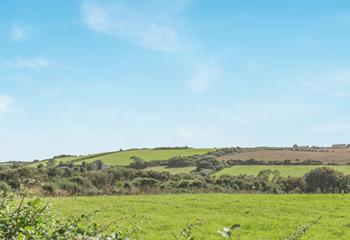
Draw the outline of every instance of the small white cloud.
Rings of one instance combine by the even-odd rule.
[[[13,97],[5,95],[0,94],[0,113],[3,112],[11,112],[12,110],[12,108],[14,104],[15,100]]]
[[[16,24],[15,23],[12,27],[11,32],[11,37],[14,42],[19,42],[23,40],[26,36],[25,30],[20,26]]]
[[[218,67],[212,65],[204,64],[198,64],[196,65],[195,65],[191,74],[191,76],[188,82],[188,84],[191,90],[197,92],[202,92],[208,90],[215,80],[216,80],[221,76],[222,72]]]
[[[83,21],[86,26],[92,30],[101,33],[114,37],[130,41],[135,44],[149,50],[164,52],[178,51],[183,49],[183,39],[174,27],[166,23],[165,19],[163,17],[147,15],[146,11],[141,11],[137,9],[128,7],[129,6],[118,4],[104,4],[94,1],[84,1],[82,7],[83,17]]]
[[[82,8],[83,13],[84,15],[84,19],[83,19],[86,26],[95,31],[104,33],[108,33],[111,29],[110,22],[109,17],[110,19],[110,14],[108,8],[107,8],[102,5],[95,2],[84,2]]]
[[[28,59],[20,58],[16,58],[18,59],[0,62],[0,65],[8,67],[30,68],[43,68],[50,67],[56,64],[44,58],[26,58]]]

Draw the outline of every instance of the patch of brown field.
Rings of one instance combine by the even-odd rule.
[[[258,150],[240,153],[236,154],[232,154],[220,157],[218,158],[221,160],[247,160],[251,159],[267,161],[285,160],[289,160],[294,161],[298,158],[300,161],[309,160],[318,160],[324,163],[334,163],[343,164],[350,163],[350,148],[342,149],[334,149],[330,148],[328,149],[317,150],[309,151],[304,151],[282,150]]]

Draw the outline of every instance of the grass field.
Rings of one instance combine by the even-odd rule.
[[[172,157],[177,156],[189,156],[197,154],[205,154],[213,149],[194,149],[188,148],[190,149],[181,149],[161,150],[145,149],[139,150],[135,150],[119,152],[114,153],[98,157],[85,160],[87,163],[92,162],[98,159],[102,160],[105,164],[112,165],[118,165],[123,166],[127,165],[131,163],[130,157],[135,156],[139,157],[146,161],[157,160],[166,160]],[[81,162],[76,162],[79,164]]]
[[[269,169],[274,170],[278,170],[281,174],[281,176],[301,176],[310,171],[313,169],[321,167],[323,166],[318,165],[296,165],[292,166],[280,165],[239,165],[228,168],[226,168],[216,173],[215,175],[218,176],[226,174],[236,176],[243,174],[252,175],[257,176],[258,173],[263,170]],[[338,171],[342,172],[345,174],[350,174],[350,165],[340,165],[336,166],[326,166],[335,169]]]
[[[232,154],[221,157],[220,159],[225,160],[233,159],[238,160],[247,160],[252,159],[268,161],[285,160],[291,160],[293,161],[297,159],[301,161],[308,160],[318,160],[324,163],[336,163],[343,164],[350,163],[350,149],[346,148],[340,149],[330,148],[328,149],[324,149],[321,151],[302,151],[280,150],[261,150],[249,151],[236,154]]]
[[[163,166],[158,166],[154,167],[151,167],[146,169],[146,170],[150,170],[158,172],[170,172],[172,174],[189,173],[196,168],[194,167],[187,167],[171,168],[167,168]]]
[[[57,163],[61,162],[65,162],[63,163],[68,162],[76,159],[79,157],[73,156],[71,157],[67,157],[55,158],[55,159]],[[27,166],[32,167],[37,167],[37,165],[42,164],[47,164],[47,160],[43,160],[43,161],[38,162],[27,165]]]
[[[94,157],[87,159],[75,162],[75,164],[79,164],[83,161],[87,162],[87,163],[95,161],[99,159],[103,161],[106,165],[116,165],[123,166],[127,165],[131,163],[130,157],[134,156],[138,156],[146,161],[157,160],[166,160],[176,156],[189,156],[197,154],[204,154],[208,152],[214,150],[209,148],[203,149],[195,149],[189,148],[187,149],[175,149],[163,150],[145,149],[116,152],[97,157]],[[81,158],[77,156],[75,157],[70,157],[56,158],[57,163],[61,162],[67,162]],[[26,165],[30,167],[36,167],[39,163],[46,164],[47,160],[44,160],[39,162]],[[90,155],[84,155],[83,158]]]
[[[221,239],[216,232],[226,226],[237,224],[241,225],[239,232],[242,240],[271,239],[285,239],[294,233],[304,225],[320,218],[319,222],[311,227],[306,233],[304,237],[294,239],[350,239],[350,195],[336,195],[332,194],[324,195],[273,195],[253,194],[249,195],[209,194],[199,194],[195,195],[157,195],[135,196],[108,196],[46,199],[53,204],[53,208],[60,211],[65,215],[76,215],[106,206],[110,207],[99,214],[96,219],[101,222],[120,219],[121,226],[131,220],[127,216],[135,215],[134,223],[147,216],[148,221],[141,226],[146,233],[143,239],[153,240],[160,239],[174,239],[172,234],[176,234],[189,223],[203,222],[200,226],[194,227],[193,231],[199,239]]]

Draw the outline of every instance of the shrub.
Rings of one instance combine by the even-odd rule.
[[[43,190],[47,192],[47,193],[51,195],[54,194],[55,190],[57,189],[57,185],[56,184],[47,182],[47,183],[42,184],[42,186]]]
[[[5,196],[9,194],[10,193],[12,189],[11,188],[6,182],[0,181],[0,193],[2,193],[2,195],[6,195]]]
[[[142,187],[158,187],[160,185],[160,181],[156,180],[158,179],[148,178],[137,178],[132,181],[133,185],[139,186]]]
[[[93,221],[93,215],[83,215],[79,217],[70,217],[66,219],[58,217],[51,213],[50,208],[39,199],[38,198],[27,200],[24,196],[19,199],[13,196],[1,198],[0,203],[0,239],[16,240],[15,239],[35,240],[39,239],[44,240],[65,240],[69,239],[96,240],[118,240],[127,239],[119,232],[115,232],[109,235],[103,233],[105,229]]]
[[[136,156],[132,156],[131,158],[130,156],[130,160],[133,162],[129,165],[131,168],[138,169],[143,169],[147,167],[147,163],[142,159],[141,158]]]
[[[339,172],[331,168],[325,167],[323,167],[321,168],[314,169],[305,175],[305,179],[307,191],[312,192],[316,192],[319,188],[322,193],[336,192],[336,190],[340,184],[341,181],[343,177],[342,173]]]

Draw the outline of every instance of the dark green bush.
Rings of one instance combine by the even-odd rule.
[[[104,233],[105,228],[97,224],[93,220],[93,215],[83,215],[79,217],[60,218],[52,213],[49,207],[38,198],[32,199],[25,199],[25,195],[21,198],[17,198],[13,196],[0,198],[0,239],[17,240],[67,240],[71,239],[92,240],[121,240],[126,238],[119,231],[106,235]]]
[[[11,188],[6,182],[2,181],[0,181],[0,191],[1,195],[4,195],[5,196],[9,194],[9,192],[10,194],[12,190]]]

